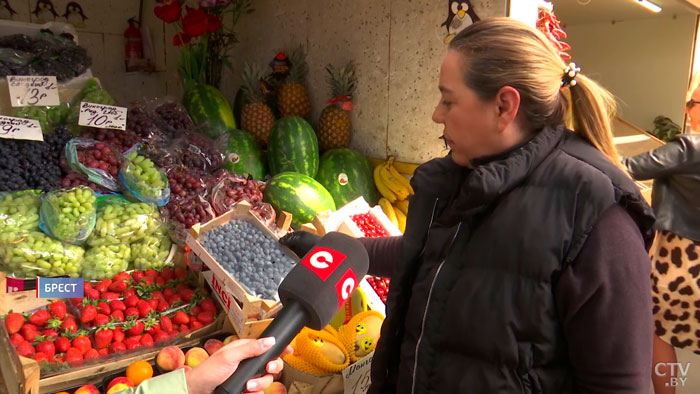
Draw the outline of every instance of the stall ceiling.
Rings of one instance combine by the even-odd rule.
[[[618,21],[638,19],[652,18],[656,16],[668,16],[692,13],[697,10],[682,0],[649,0],[662,7],[662,11],[657,14],[651,12],[637,4],[635,0],[553,0],[554,10],[557,16],[564,25],[569,24],[580,24],[610,21]]]

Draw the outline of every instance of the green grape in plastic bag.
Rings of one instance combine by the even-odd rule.
[[[41,204],[41,191],[35,190],[27,190],[16,192],[6,192],[0,193],[0,244],[13,241],[19,238],[26,232],[39,230],[39,208]]]
[[[55,240],[39,232],[27,232],[20,239],[13,242],[0,245],[0,261],[3,265],[4,270],[22,278],[62,276],[79,277],[81,272],[83,259],[85,252],[83,248]]]

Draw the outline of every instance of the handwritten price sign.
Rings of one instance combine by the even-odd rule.
[[[57,85],[57,80],[55,76],[6,76],[11,100],[12,107],[35,106],[56,106],[60,104]]]
[[[368,390],[371,383],[371,363],[374,355],[374,351],[359,361],[342,371],[344,384],[344,393],[349,394],[365,394]]]
[[[108,105],[85,102],[81,102],[79,118],[79,125],[83,126],[100,128],[126,130],[127,108]]]
[[[40,124],[37,120],[20,118],[5,116],[0,116],[0,138],[13,139],[19,139],[43,141],[43,136]]]

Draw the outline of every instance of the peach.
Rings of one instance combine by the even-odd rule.
[[[107,394],[115,394],[122,391],[126,390],[132,387],[134,387],[123,383],[117,383],[109,389],[106,393]]]
[[[84,385],[77,389],[74,393],[75,394],[100,394],[100,392],[98,388],[94,385]]]
[[[177,369],[184,369],[185,372],[187,372],[193,369],[189,366],[185,365],[182,366]]]
[[[121,384],[127,385],[127,387],[134,387],[134,386],[133,382],[128,378],[123,376],[121,377],[117,377],[111,380],[105,389],[110,390],[114,385]]]
[[[157,365],[164,371],[172,371],[178,368],[184,364],[186,359],[184,354],[180,348],[176,346],[169,346],[160,350],[157,356],[156,361]]]
[[[206,350],[200,347],[195,347],[187,351],[185,355],[185,365],[189,366],[193,368],[200,364],[203,361],[209,357],[209,355]]]
[[[286,387],[280,382],[274,382],[264,390],[264,394],[286,394],[287,392]]]
[[[214,354],[217,351],[222,347],[224,346],[223,342],[217,339],[208,339],[204,344],[204,348],[208,353],[210,355]]]
[[[223,344],[226,345],[231,342],[239,339],[240,338],[236,335],[231,335],[224,339]]]

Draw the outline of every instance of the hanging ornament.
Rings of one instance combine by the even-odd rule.
[[[571,58],[567,51],[571,49],[570,45],[569,45],[563,41],[567,36],[566,32],[560,27],[560,22],[555,15],[553,10],[543,7],[538,7],[539,13],[536,26],[554,45],[563,60],[570,60]]]

